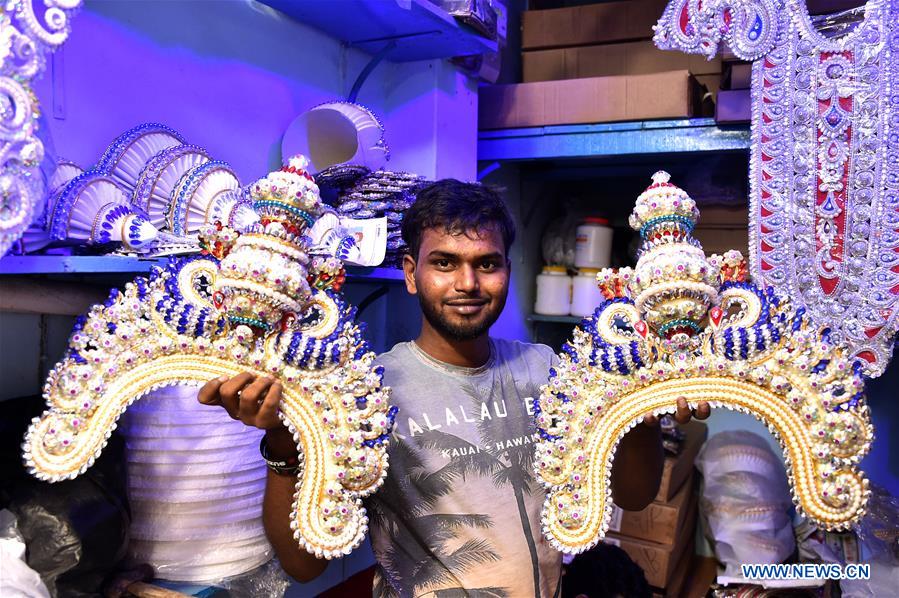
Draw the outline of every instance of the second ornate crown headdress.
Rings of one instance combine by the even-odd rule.
[[[868,494],[867,481],[857,467],[873,439],[860,365],[841,347],[831,343],[828,330],[815,328],[803,312],[770,289],[761,289],[748,280],[746,262],[738,251],[707,257],[692,234],[699,213],[693,200],[682,190],[670,183],[668,173],[658,172],[651,185],[638,199],[629,222],[640,234],[642,243],[636,267],[601,271],[596,278],[606,301],[575,329],[534,408],[539,435],[534,465],[538,477],[549,490],[543,511],[543,532],[555,547],[566,552],[581,552],[603,539],[612,511],[610,481],[612,463],[619,440],[646,415],[673,411],[679,396],[695,406],[699,401],[748,413],[765,422],[783,446],[794,501],[803,514],[828,529],[847,529],[863,514]]]

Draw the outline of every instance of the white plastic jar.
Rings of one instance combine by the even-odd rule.
[[[575,268],[587,268],[602,269],[610,266],[610,261],[613,230],[609,225],[609,221],[605,218],[597,217],[586,217],[576,229],[575,260]]]
[[[563,266],[545,266],[537,277],[537,285],[536,300],[534,309],[535,313],[543,315],[568,315],[571,298],[571,291],[572,277],[567,275],[567,269]]]
[[[572,298],[570,306],[570,314],[575,316],[584,317],[592,315],[594,311],[604,299],[598,287],[596,280],[598,269],[592,268],[583,268],[579,270],[577,275],[573,277],[572,292]]]

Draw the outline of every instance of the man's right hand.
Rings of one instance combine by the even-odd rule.
[[[243,373],[230,378],[222,376],[205,384],[198,393],[199,402],[206,405],[221,405],[233,419],[238,420],[247,425],[266,430],[274,430],[283,426],[278,414],[282,393],[282,384],[270,377],[257,377],[250,373]]]
[[[242,373],[229,379],[225,376],[210,381],[201,388],[198,394],[198,400],[201,404],[222,406],[232,418],[250,426],[266,430],[266,438],[272,456],[279,458],[296,455],[297,450],[291,434],[281,421],[278,415],[282,392],[282,386],[280,382],[270,377],[257,377],[250,373]]]

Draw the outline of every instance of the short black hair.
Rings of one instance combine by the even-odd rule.
[[[424,230],[432,228],[443,229],[446,233],[455,234],[474,232],[487,228],[495,227],[503,238],[505,253],[508,258],[509,249],[515,237],[515,224],[505,203],[496,190],[479,183],[466,183],[453,179],[443,179],[425,186],[418,190],[415,201],[405,213],[402,224],[402,236],[413,258],[417,259]]]

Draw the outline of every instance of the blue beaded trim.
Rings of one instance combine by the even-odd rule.
[[[67,183],[60,193],[51,214],[49,231],[52,239],[58,241],[66,239],[70,214],[76,199],[83,189],[96,178],[107,176],[96,169],[90,169],[77,176]]]
[[[238,316],[228,316],[228,320],[233,324],[238,324],[236,325],[244,324],[253,327],[260,328],[267,331],[271,329],[271,325],[261,319]]]
[[[394,426],[396,416],[399,410],[397,406],[394,405],[389,407],[386,415],[387,423],[387,428],[385,432],[374,439],[365,440],[361,443],[365,446],[372,448],[381,444],[387,441]]]
[[[105,174],[109,174],[121,157],[124,151],[133,144],[136,139],[146,134],[153,133],[166,133],[176,138],[180,144],[184,142],[180,134],[172,129],[160,123],[144,123],[130,129],[122,134],[109,146],[101,157],[94,169]]]
[[[646,221],[640,229],[641,238],[647,236],[656,225],[667,223],[675,223],[684,227],[688,233],[692,231],[695,225],[694,221],[688,217],[676,214],[669,214],[652,218]]]
[[[258,211],[262,208],[271,207],[286,211],[302,219],[306,222],[307,226],[311,227],[314,223],[315,219],[305,211],[286,203],[274,200],[261,200],[253,202],[253,208]]]
[[[345,260],[349,257],[349,252],[352,248],[356,247],[356,243],[355,238],[348,236],[341,239],[335,252],[335,257],[341,260]]]
[[[206,150],[200,146],[183,144],[168,148],[154,155],[145,165],[139,174],[132,196],[132,203],[144,209],[149,209],[150,198],[153,190],[162,172],[176,160],[190,153],[196,153],[208,158]]]
[[[108,243],[112,241],[111,237],[116,225],[116,221],[129,215],[131,211],[128,206],[122,205],[116,205],[109,209],[103,216],[103,220],[98,230],[92,231],[92,236],[91,241],[97,243]],[[129,242],[131,237],[133,235],[129,235]]]
[[[698,333],[703,329],[694,321],[685,319],[677,319],[667,322],[659,327],[659,334],[664,336],[667,331],[673,328],[686,326]]]
[[[227,170],[231,172],[230,166],[225,162],[217,160],[212,160],[196,166],[185,174],[176,187],[179,195],[170,203],[166,219],[170,228],[174,234],[181,236],[185,235],[187,211],[190,201],[198,186],[210,172],[217,170]]]

